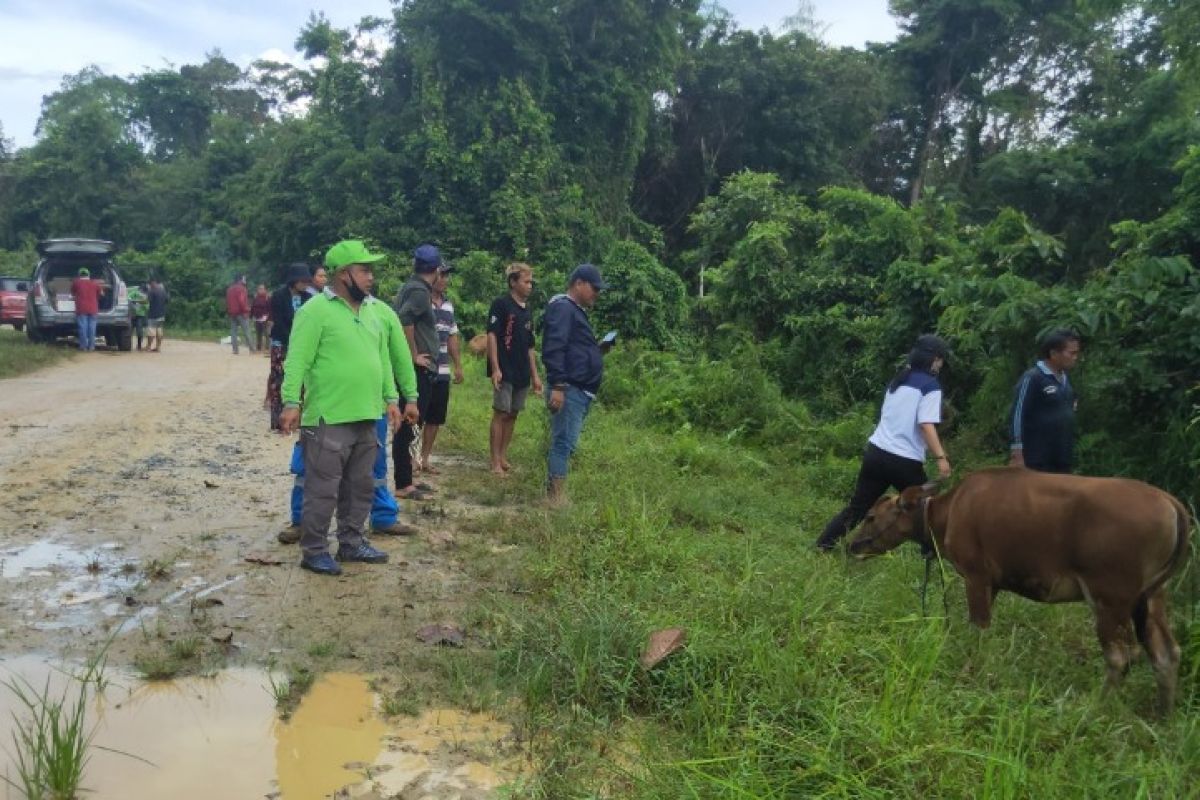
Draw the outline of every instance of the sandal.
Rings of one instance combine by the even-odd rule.
[[[407,493],[396,493],[395,497],[399,500],[417,501],[418,502],[432,499],[432,494],[419,488],[415,488]]]

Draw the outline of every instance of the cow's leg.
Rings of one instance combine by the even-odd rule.
[[[1180,650],[1172,634],[1167,616],[1165,591],[1161,587],[1152,594],[1140,599],[1134,611],[1134,623],[1140,640],[1154,669],[1158,688],[1159,711],[1167,715],[1173,708],[1178,676]]]
[[[966,575],[965,580],[965,587],[969,618],[972,623],[982,629],[986,629],[990,624],[992,602],[994,594],[991,582],[983,577],[975,575]]]
[[[1096,618],[1096,631],[1107,666],[1107,688],[1112,689],[1118,687],[1129,664],[1129,653],[1127,647],[1126,627],[1131,617],[1132,609],[1128,606],[1101,598],[1094,598],[1093,607]]]

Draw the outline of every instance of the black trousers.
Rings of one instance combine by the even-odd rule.
[[[405,421],[394,434],[392,446],[395,485],[398,490],[413,484],[413,470],[412,459],[409,447],[417,437],[417,429]],[[418,393],[417,405],[420,416],[418,425],[423,424],[433,395],[433,379],[436,373],[418,366],[416,370]]]
[[[923,462],[902,457],[883,450],[873,444],[867,444],[853,494],[848,505],[828,523],[817,541],[817,547],[830,548],[859,524],[876,501],[891,487],[899,491],[924,484],[927,480]]]

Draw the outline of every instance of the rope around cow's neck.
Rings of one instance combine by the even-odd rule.
[[[949,613],[945,582],[945,571],[940,549],[933,534],[931,522],[929,520],[928,507],[931,497],[925,497],[920,500],[917,523],[926,537],[938,564],[938,572],[941,584],[945,623],[949,625]],[[926,595],[930,579],[930,572],[935,558],[931,557],[926,552],[925,561],[925,574],[921,589],[921,606],[923,616],[928,616]]]

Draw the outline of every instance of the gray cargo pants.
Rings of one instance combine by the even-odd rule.
[[[373,465],[377,454],[376,419],[359,422],[302,427],[300,432],[305,468],[304,498],[302,507],[300,547],[305,555],[327,552],[327,535],[335,507],[337,514],[337,536],[339,543],[354,547],[363,542],[365,522],[371,509],[374,490]]]
[[[238,331],[241,330],[243,334],[248,348],[252,353],[255,352],[254,340],[251,339],[248,315],[229,316],[230,323],[231,341],[233,354],[238,354]]]

